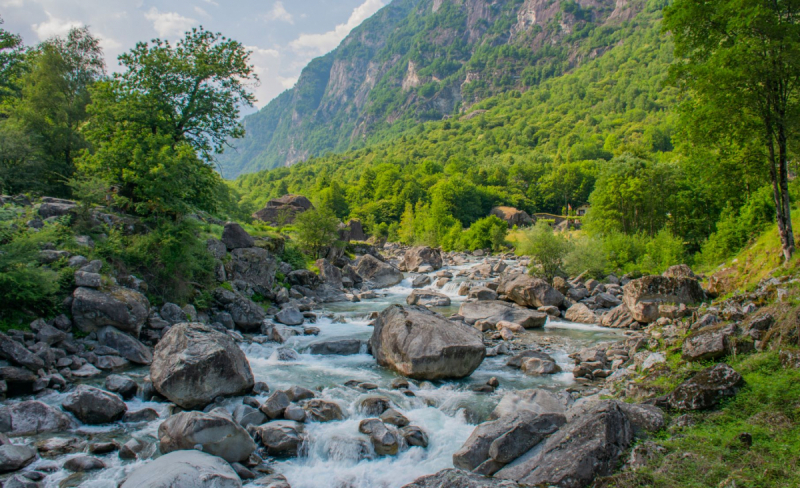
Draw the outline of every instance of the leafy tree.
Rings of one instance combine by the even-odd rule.
[[[699,143],[711,143],[719,146],[758,149],[766,163],[773,189],[777,220],[784,258],[788,261],[796,248],[790,215],[788,162],[791,138],[798,128],[800,101],[800,2],[793,0],[764,1],[760,0],[677,0],[666,10],[664,26],[674,35],[675,55],[683,59],[673,69],[677,82],[692,95],[683,106],[682,114],[686,124],[688,137]]]
[[[550,225],[543,221],[539,221],[532,227],[523,233],[517,247],[517,254],[529,256],[531,261],[531,273],[540,276],[552,284],[554,278],[563,266],[565,258],[570,250],[571,244],[562,234],[554,232]]]
[[[226,141],[243,135],[243,128],[238,119],[239,106],[252,104],[253,95],[247,92],[246,81],[256,79],[248,60],[250,53],[240,43],[199,28],[191,31],[173,47],[169,42],[156,39],[151,44],[139,43],[130,53],[120,56],[120,63],[126,70],[93,89],[94,102],[89,108],[93,117],[86,131],[88,140],[94,144],[94,151],[85,153],[80,169],[84,174],[102,177],[118,189],[117,196],[119,204],[143,214],[164,214],[179,216],[194,209],[214,210],[220,179],[211,166],[212,153],[221,151]]]
[[[29,139],[28,144],[35,149],[35,158],[16,158],[18,171],[34,174],[35,186],[26,188],[57,195],[68,196],[69,192],[66,182],[75,170],[75,159],[88,144],[79,130],[88,118],[87,106],[90,102],[90,89],[105,72],[103,53],[98,40],[85,27],[71,29],[66,38],[54,38],[44,42],[29,54],[28,71],[21,77],[19,97],[11,103],[10,113],[12,117],[6,130],[16,130],[19,137]]]
[[[336,244],[338,239],[339,221],[331,209],[326,207],[319,207],[298,214],[294,222],[294,226],[297,233],[297,237],[302,247],[316,258],[321,257],[322,251]]]
[[[473,223],[467,231],[460,235],[460,240],[458,247],[473,251],[477,249],[491,249],[494,251],[500,251],[505,244],[505,240],[508,230],[508,224],[503,220],[494,215],[490,215]]]
[[[17,79],[21,73],[24,63],[24,51],[21,36],[9,32],[0,28],[0,103],[8,96],[17,94],[18,88]],[[5,22],[0,16],[0,26]]]

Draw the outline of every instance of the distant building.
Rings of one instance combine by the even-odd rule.
[[[590,207],[590,205],[588,204],[584,204],[576,209],[576,216],[580,217],[585,216]]]

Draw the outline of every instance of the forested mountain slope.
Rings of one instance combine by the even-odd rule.
[[[293,164],[329,152],[341,152],[391,137],[419,123],[471,112],[475,103],[495,95],[513,90],[524,91],[544,81],[601,56],[612,47],[624,43],[631,31],[630,22],[642,10],[659,10],[665,2],[658,0],[395,0],[352,32],[333,52],[312,61],[303,71],[295,87],[285,92],[260,111],[244,119],[247,135],[219,158],[225,177]]]

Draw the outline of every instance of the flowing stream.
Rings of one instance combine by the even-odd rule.
[[[293,488],[388,488],[401,487],[417,478],[452,466],[452,455],[463,443],[475,427],[469,420],[484,419],[506,392],[513,390],[535,388],[564,389],[574,385],[568,354],[583,347],[604,341],[621,339],[622,332],[593,326],[549,320],[544,329],[526,331],[518,337],[524,342],[543,344],[565,372],[546,376],[529,376],[505,364],[509,356],[487,357],[479,368],[468,378],[453,381],[411,382],[412,398],[390,387],[397,374],[376,364],[364,347],[360,354],[345,356],[310,355],[305,351],[311,342],[340,338],[356,338],[367,341],[373,332],[368,320],[371,312],[379,312],[391,304],[403,303],[411,292],[411,280],[407,277],[400,285],[377,292],[381,295],[378,299],[324,305],[315,326],[321,330],[319,336],[294,336],[285,344],[242,344],[256,379],[267,383],[272,391],[297,385],[317,391],[319,397],[338,402],[346,416],[346,420],[326,423],[309,423],[305,426],[308,437],[301,457],[279,461],[274,465],[277,472],[284,474]],[[364,452],[366,437],[358,432],[359,421],[366,417],[357,407],[364,398],[377,395],[385,396],[415,425],[421,427],[429,437],[428,448],[412,447],[394,456],[378,457]],[[47,487],[83,486],[98,488],[113,488],[130,471],[145,461],[121,461],[115,452],[101,457],[108,466],[105,470],[79,475],[58,469],[73,454],[40,458],[27,470],[49,466],[54,473],[45,479]],[[157,427],[169,414],[167,404],[137,400],[127,402],[130,411],[148,407],[157,410],[161,417],[154,422],[139,424],[117,424],[99,427],[83,427],[79,430],[94,442],[115,440],[121,444],[133,436],[157,442]],[[464,298],[456,293],[465,278],[456,277],[441,290],[432,284],[428,288],[447,294],[452,300],[451,306],[434,310],[448,315],[457,311]],[[469,385],[484,384],[492,377],[499,379],[500,387],[492,394],[472,392]],[[350,379],[378,385],[377,390],[365,391],[345,386]],[[287,346],[299,353],[296,360],[279,360],[277,349]],[[58,406],[65,394],[53,393],[39,400]],[[464,265],[446,268],[455,274],[481,262],[473,261]],[[147,368],[126,372],[137,380],[147,375]],[[224,406],[232,411],[242,399],[230,399]]]

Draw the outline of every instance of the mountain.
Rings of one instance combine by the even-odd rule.
[[[601,55],[623,39],[615,33],[645,7],[645,0],[395,0],[357,28],[331,53],[313,60],[303,71],[295,87],[283,93],[260,111],[245,118],[246,136],[218,159],[224,176],[230,178],[245,173],[285,166],[330,152],[341,152],[392,137],[424,121],[438,120],[469,112],[473,105],[494,95],[512,90],[524,91]]]

